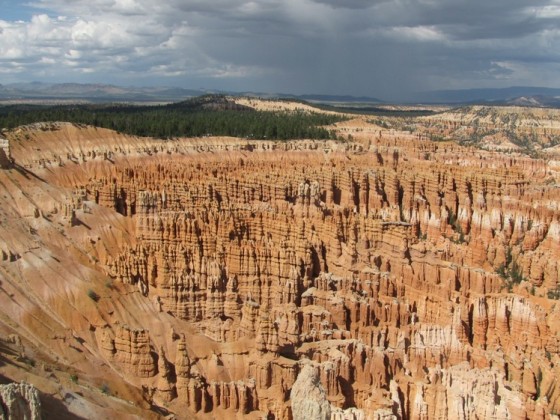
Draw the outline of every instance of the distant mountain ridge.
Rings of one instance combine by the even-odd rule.
[[[31,82],[29,83],[19,83],[0,85],[0,99],[7,100],[30,99],[73,99],[88,100],[97,102],[106,101],[168,101],[173,102],[212,93],[241,96],[253,96],[273,99],[291,99],[320,102],[384,103],[380,99],[364,96],[356,97],[348,95],[315,95],[311,94],[299,95],[276,93],[248,92],[233,92],[197,89],[190,89],[170,87],[127,87],[103,84],[59,83],[55,84],[39,82]]]
[[[107,84],[57,83],[29,82],[25,83],[0,84],[0,100],[7,101],[30,100],[69,100],[97,102],[178,102],[189,98],[213,93],[229,95],[259,97],[267,99],[289,99],[328,104],[386,104],[395,102],[367,96],[308,94],[297,95],[293,94],[256,92],[251,91],[239,92],[199,89],[189,89],[177,87],[149,87],[119,86]],[[414,94],[414,99],[407,103],[462,105],[479,104],[486,105],[511,105],[535,107],[560,107],[560,88],[530,87],[521,87],[517,87],[427,91]]]
[[[433,103],[456,104],[468,104],[472,103],[506,105],[535,106],[560,106],[560,88],[532,87],[515,86],[517,87],[499,88],[491,88],[448,90],[441,90],[422,92],[417,94],[418,100]]]
[[[78,99],[96,101],[176,101],[185,99],[190,97],[204,95],[205,91],[180,88],[164,87],[126,87],[103,84],[92,84],[64,83],[56,84],[37,82],[19,83],[4,85],[0,85],[0,99],[8,100],[27,99]]]

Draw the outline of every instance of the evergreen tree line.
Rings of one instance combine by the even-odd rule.
[[[294,112],[272,112],[256,111],[250,108],[239,106],[222,98],[210,98],[204,97],[174,104],[154,106],[105,105],[39,106],[20,105],[0,107],[0,127],[10,129],[20,126],[40,122],[52,122],[56,121],[83,124],[106,128],[132,135],[161,138],[215,136],[230,136],[260,139],[283,140],[307,138],[314,139],[324,139],[335,138],[334,132],[321,127],[343,120],[343,117],[316,113]]]

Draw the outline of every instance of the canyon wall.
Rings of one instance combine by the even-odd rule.
[[[64,252],[79,264],[40,296],[45,301],[35,313],[48,313],[49,326],[67,325],[90,359],[99,361],[141,391],[145,400],[178,415],[230,417],[234,415],[300,418],[310,411],[324,418],[545,418],[560,409],[560,390],[556,385],[560,347],[558,293],[560,234],[558,178],[551,162],[431,142],[369,126],[372,134],[359,134],[357,142],[264,142],[223,139],[158,141],[130,139],[96,129],[61,125],[40,135],[30,129],[30,141],[14,135],[12,152],[22,172],[6,174],[14,190],[26,176],[31,184],[52,186],[40,197],[28,202],[25,195],[14,204],[13,214],[24,214],[33,229],[25,234],[51,249],[64,264]],[[29,251],[24,244],[5,235],[0,243],[6,272],[17,278],[17,263],[26,276],[39,271],[31,256],[45,251]],[[63,132],[71,132],[74,140],[63,156],[59,151]],[[67,294],[80,316],[56,301],[56,294]],[[35,136],[43,140],[39,158],[23,152],[32,147]],[[306,387],[313,387],[314,400],[301,401]],[[25,281],[52,281],[44,274]],[[26,329],[38,328],[33,321],[25,319]],[[75,285],[84,292],[69,292],[69,283]],[[2,222],[2,230],[17,229]]]

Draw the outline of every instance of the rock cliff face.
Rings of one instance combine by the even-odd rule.
[[[55,124],[53,129],[14,135],[12,153],[21,170],[2,171],[2,193],[15,198],[2,209],[0,230],[1,268],[10,299],[3,297],[7,316],[34,333],[37,344],[49,344],[54,355],[69,360],[83,360],[83,369],[95,362],[126,379],[153,406],[163,406],[180,416],[268,415],[275,418],[303,418],[312,412],[321,418],[545,418],[560,409],[560,389],[557,385],[560,343],[559,275],[560,225],[558,177],[554,163],[415,139],[404,133],[377,130],[372,124],[361,127],[356,142],[341,143],[308,141],[279,143],[221,139],[160,141],[128,138],[103,130]],[[40,139],[43,143],[38,156],[28,153]],[[68,342],[83,353],[68,353]]]

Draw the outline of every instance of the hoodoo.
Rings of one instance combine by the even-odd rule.
[[[0,167],[1,169],[5,169],[10,168],[12,164],[12,160],[10,150],[10,145],[9,140],[5,138],[0,134]]]
[[[0,157],[14,158],[19,167],[0,171],[0,251],[2,359],[11,361],[3,376],[11,381],[27,380],[38,389],[48,415],[60,410],[89,418],[126,416],[191,418],[458,418],[546,418],[560,410],[560,328],[559,283],[560,261],[560,175],[556,161],[429,140],[404,129],[386,128],[367,118],[357,117],[331,127],[351,140],[270,141],[219,137],[161,140],[123,135],[106,129],[66,123],[20,127],[0,139]]]

